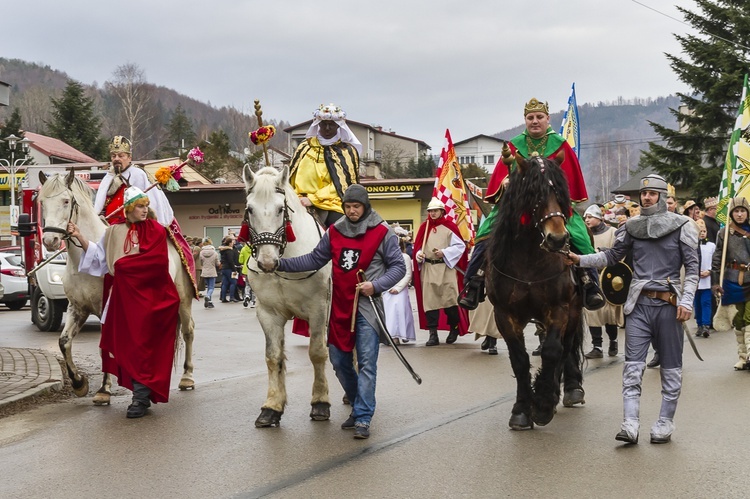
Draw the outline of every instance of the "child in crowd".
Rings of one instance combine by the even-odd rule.
[[[696,336],[709,337],[710,324],[712,319],[711,315],[712,311],[711,275],[711,267],[713,255],[716,248],[715,244],[707,239],[707,229],[705,223],[701,218],[695,221],[699,231],[699,282],[694,301],[695,316],[698,328],[695,334]]]

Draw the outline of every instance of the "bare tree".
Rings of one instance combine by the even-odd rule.
[[[382,146],[381,153],[381,168],[384,178],[397,178],[401,176],[403,170],[402,165],[408,163],[409,158],[405,150],[395,143],[387,143]]]
[[[147,139],[140,136],[145,130],[151,116],[149,103],[151,99],[152,86],[147,83],[144,70],[134,63],[127,63],[116,68],[113,73],[113,80],[106,82],[105,89],[117,96],[121,104],[121,111],[128,128],[128,136],[133,143]]]
[[[21,111],[23,125],[26,130],[38,133],[44,133],[47,122],[51,120],[50,103],[52,97],[59,97],[59,92],[41,85],[36,85],[23,92],[18,99],[18,106]]]

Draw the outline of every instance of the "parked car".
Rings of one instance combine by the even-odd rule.
[[[12,310],[19,310],[26,304],[29,298],[29,289],[26,274],[19,255],[12,253],[2,252],[0,255],[0,279],[5,291],[0,301]]]

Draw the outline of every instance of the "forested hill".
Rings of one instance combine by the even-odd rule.
[[[209,138],[212,132],[221,130],[227,134],[232,150],[241,151],[248,145],[247,133],[257,127],[257,122],[251,102],[248,109],[237,109],[233,107],[217,108],[179,93],[174,90],[139,80],[149,98],[145,110],[145,119],[136,136],[136,157],[141,158],[151,157],[170,148],[176,149],[177,144],[171,144],[168,126],[179,104],[192,125],[192,130],[198,140]],[[46,133],[51,111],[50,99],[61,95],[70,77],[66,73],[41,64],[30,63],[16,59],[0,58],[0,80],[11,84],[11,107],[0,109],[0,122],[7,118],[14,108],[20,108],[23,128],[40,133]],[[93,98],[102,123],[102,135],[108,137],[119,134],[129,135],[122,114],[122,104],[112,87],[120,82],[114,77],[102,84],[82,82],[88,95]],[[270,144],[280,148],[286,148],[287,136],[280,130],[290,125],[264,113],[264,123],[277,125],[277,135]],[[194,145],[187,143],[187,147]]]
[[[640,151],[648,149],[648,142],[660,140],[648,123],[652,121],[671,128],[677,128],[677,121],[668,109],[678,109],[680,102],[677,96],[669,96],[652,99],[637,99],[579,105],[579,119],[581,135],[580,159],[591,201],[606,201],[611,199],[609,192],[630,178],[638,169]],[[494,136],[508,140],[524,130],[524,124],[517,127],[494,134]],[[563,111],[550,115],[550,125],[558,131],[563,118]]]

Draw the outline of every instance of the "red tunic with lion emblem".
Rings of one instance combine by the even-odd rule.
[[[328,342],[342,351],[349,352],[353,351],[355,344],[355,335],[351,330],[352,310],[357,283],[357,270],[366,270],[370,265],[379,246],[388,232],[387,228],[383,224],[366,231],[363,235],[353,238],[343,236],[333,224],[329,229],[329,234],[332,259],[332,271],[333,289]]]

